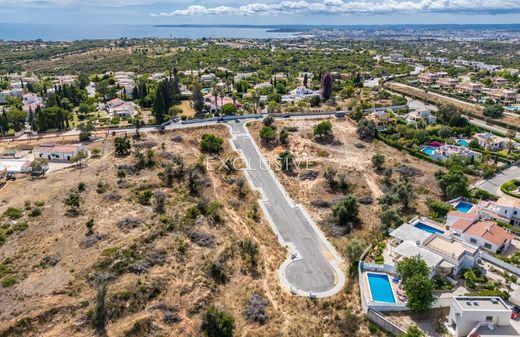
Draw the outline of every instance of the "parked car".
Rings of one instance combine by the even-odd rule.
[[[511,307],[512,312],[511,317],[512,319],[516,320],[520,318],[520,306],[516,305],[512,306],[514,307]]]

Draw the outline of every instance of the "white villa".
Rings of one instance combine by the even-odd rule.
[[[477,140],[479,145],[480,146],[488,150],[496,151],[502,149],[507,148],[509,140],[508,138],[497,136],[491,133],[487,132],[482,132],[484,133],[479,133],[475,134],[472,138]]]
[[[429,124],[435,124],[437,120],[436,116],[432,115],[430,110],[424,109],[420,110],[412,111],[405,116],[406,121],[410,124],[411,123],[416,123],[420,121],[421,121],[428,125]]]
[[[505,222],[516,226],[520,226],[520,200],[509,198],[501,198],[496,201],[480,201],[478,206],[482,217],[486,219],[500,220]]]
[[[106,106],[108,113],[114,116],[123,117],[130,117],[134,115],[135,114],[134,107],[132,102],[126,102],[118,98],[111,100],[106,103]]]
[[[463,219],[459,219],[450,226],[450,230],[454,235],[459,237],[463,240],[479,247],[484,248],[494,253],[506,250],[510,245],[514,238],[513,234],[498,225],[493,221],[474,221]]]
[[[200,76],[200,80],[204,83],[206,84],[212,82],[216,80],[216,75],[212,73],[208,74],[204,74]]]
[[[22,97],[23,106],[22,108],[24,112],[35,111],[38,106],[43,108],[45,106],[41,98],[36,95],[37,94],[31,93],[27,93],[29,94],[24,94]]]
[[[469,159],[471,158],[476,159],[480,159],[482,155],[479,152],[473,151],[463,146],[450,145],[446,144],[434,149],[432,153],[428,155],[435,160],[444,160],[449,158],[454,155]]]
[[[318,96],[319,97],[321,95],[319,90],[314,91],[303,86],[300,86],[290,91],[288,95],[286,95],[282,96],[282,102],[296,102],[309,98]]]
[[[477,247],[454,237],[448,237],[442,225],[436,222],[426,218],[416,218],[392,231],[390,235],[393,239],[390,255],[395,264],[404,257],[419,256],[424,259],[431,271],[430,277],[437,275],[444,276],[457,276],[463,269],[470,268],[476,265],[480,259],[480,251]]]
[[[510,336],[519,335],[516,333],[511,334],[504,331],[500,334],[500,330],[504,328],[510,328],[510,322],[512,311],[502,299],[498,297],[481,297],[455,296],[452,300],[449,313],[447,326],[450,333],[456,337],[477,336],[485,336],[489,335],[498,336]]]

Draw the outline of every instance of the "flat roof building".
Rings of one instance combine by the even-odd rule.
[[[477,333],[481,329],[486,329],[491,332],[498,327],[509,326],[512,311],[504,302],[500,297],[484,297],[478,296],[474,297],[466,296],[455,296],[452,301],[448,318],[448,327],[451,333],[456,336],[472,336]],[[483,335],[478,333],[478,336]]]

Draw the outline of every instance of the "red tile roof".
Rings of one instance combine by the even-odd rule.
[[[480,237],[487,241],[499,246],[503,244],[504,242],[513,240],[514,236],[503,228],[498,225],[492,221],[478,221],[469,227],[464,233],[468,235]]]
[[[450,211],[448,214],[448,216],[452,216],[465,219],[476,219],[478,216],[479,215],[475,212],[474,211],[466,213],[455,211]]]
[[[450,228],[453,229],[459,230],[459,231],[463,232],[474,222],[471,220],[463,219],[459,219],[454,223],[452,224]]]

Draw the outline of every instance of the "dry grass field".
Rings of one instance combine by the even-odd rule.
[[[239,189],[242,173],[203,169],[207,161],[213,169],[221,163],[211,156],[202,157],[199,147],[201,134],[212,133],[226,139],[229,135],[225,126],[143,135],[140,140],[133,140],[132,154],[124,157],[115,156],[112,138],[94,143],[88,147],[102,149],[101,157],[88,160],[82,168],[71,168],[51,173],[40,179],[21,178],[2,187],[0,200],[1,230],[5,241],[0,247],[0,336],[91,336],[95,334],[93,320],[99,283],[107,282],[105,304],[107,320],[106,331],[107,336],[200,336],[202,312],[214,305],[235,317],[235,336],[372,336],[356,299],[357,289],[353,281],[349,281],[343,292],[331,298],[315,301],[290,295],[280,287],[276,271],[285,257],[285,249],[281,247],[256,205],[256,195],[245,186],[241,195]],[[268,320],[263,324],[246,319],[244,312],[251,296],[256,293],[266,300]],[[78,194],[82,201],[76,213],[70,211],[63,201],[71,194]],[[258,245],[257,266],[252,266],[251,257],[243,247],[247,240]],[[159,175],[171,166],[177,174],[170,187]],[[163,214],[156,209],[159,203],[157,194],[167,197]],[[237,157],[225,140],[223,157]],[[140,167],[136,147],[145,157]],[[188,191],[192,182],[197,188],[195,194]],[[146,193],[152,194],[150,201],[146,201]],[[371,188],[359,187],[368,194]],[[310,142],[301,149],[314,147]],[[93,224],[92,231],[88,230],[87,223]]]

